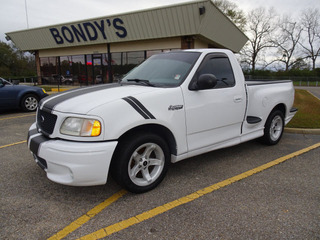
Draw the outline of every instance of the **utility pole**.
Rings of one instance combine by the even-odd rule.
[[[25,10],[26,14],[27,28],[29,29],[28,15],[27,6],[27,0],[25,0]]]

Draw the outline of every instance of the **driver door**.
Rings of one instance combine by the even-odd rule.
[[[235,82],[233,71],[227,55],[220,53],[218,54],[209,54],[203,61],[194,77],[194,80],[202,74],[213,74],[217,79],[217,85],[212,89],[189,91],[187,92],[188,96],[185,97],[186,118],[188,147],[190,152],[192,151],[222,143],[231,140],[235,140],[240,142],[241,126],[244,118],[246,103],[246,98],[244,86],[241,86]]]

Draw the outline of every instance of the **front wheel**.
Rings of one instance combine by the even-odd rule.
[[[128,190],[135,193],[142,193],[153,189],[162,181],[168,169],[170,161],[170,151],[165,141],[157,135],[146,133],[141,133],[141,134],[132,136],[119,143],[116,154],[113,160],[112,174],[118,183],[125,187]]]
[[[263,142],[267,144],[268,145],[273,145],[277,144],[280,140],[282,136],[284,128],[284,117],[283,113],[279,110],[274,110],[269,116],[266,122],[264,131],[264,135],[262,138]]]

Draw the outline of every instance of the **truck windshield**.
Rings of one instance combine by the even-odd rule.
[[[162,87],[170,87],[179,86],[185,79],[195,63],[199,57],[201,53],[193,52],[170,52],[157,55],[154,55],[128,73],[122,80],[121,83],[141,84],[142,85]]]

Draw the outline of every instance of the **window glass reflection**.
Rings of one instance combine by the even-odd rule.
[[[140,51],[111,53],[111,69],[109,69],[108,53],[98,54],[74,55],[55,57],[40,57],[40,68],[42,81],[46,84],[78,84],[82,85],[95,84],[108,83],[112,81],[116,82],[120,80],[129,72],[144,61],[145,59],[157,54],[164,52],[171,51],[171,49],[164,50]]]

